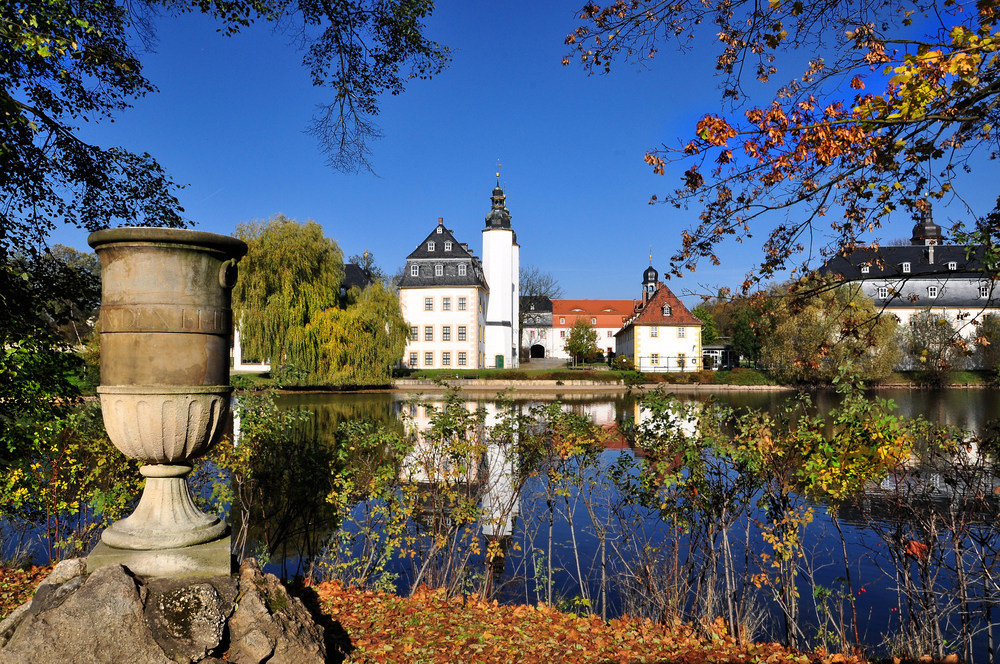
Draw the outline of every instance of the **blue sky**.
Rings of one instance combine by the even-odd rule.
[[[343,174],[328,168],[314,138],[305,133],[314,107],[330,94],[311,86],[299,53],[285,36],[262,24],[231,38],[218,35],[211,20],[195,15],[160,20],[158,50],[143,57],[146,74],[159,89],[112,122],[85,129],[90,140],[151,152],[185,189],[179,194],[187,216],[201,230],[230,234],[239,223],[280,214],[319,222],[348,255],[372,251],[378,264],[391,274],[442,217],[458,238],[478,251],[498,161],[502,162],[501,181],[521,248],[521,261],[553,273],[569,298],[637,298],[651,247],[654,266],[662,273],[681,233],[698,213],[648,203],[650,196],[672,190],[677,178],[656,176],[642,160],[646,150],[688,135],[702,114],[721,110],[709,41],[683,54],[664,45],[653,68],[644,70],[622,63],[608,76],[587,76],[578,65],[562,66],[563,39],[575,26],[580,0],[541,2],[512,0],[505,2],[441,2],[428,22],[429,36],[453,48],[452,66],[432,81],[413,81],[403,95],[384,98],[377,122],[385,135],[372,146],[375,173]],[[726,245],[720,267],[701,266],[696,274],[668,283],[677,294],[737,285],[760,254],[760,232],[751,243]],[[913,221],[901,213],[882,237],[908,237]],[[84,233],[61,229],[52,240],[86,250]],[[936,208],[935,218],[948,228],[949,212]],[[996,193],[989,189],[979,210],[985,212]]]

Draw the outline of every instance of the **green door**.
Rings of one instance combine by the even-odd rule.
[[[495,363],[496,368],[500,369],[504,368],[504,356],[502,355],[496,355],[496,365]]]

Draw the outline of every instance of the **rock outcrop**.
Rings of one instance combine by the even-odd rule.
[[[222,657],[237,664],[319,664],[326,660],[323,630],[299,599],[291,596],[275,576],[262,573],[252,558],[244,561],[238,577],[168,578],[141,579],[120,565],[105,566],[87,576],[85,560],[77,559],[61,562],[40,585],[34,597],[0,624],[0,664],[26,664],[30,662],[71,662],[75,664],[186,664],[216,662]]]

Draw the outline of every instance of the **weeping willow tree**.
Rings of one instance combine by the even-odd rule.
[[[379,281],[363,290],[352,289],[342,298],[340,288],[344,274],[343,254],[335,242],[324,236],[321,226],[312,220],[303,224],[279,215],[265,222],[253,222],[237,226],[236,235],[249,245],[249,254],[240,264],[240,275],[233,293],[233,307],[245,354],[261,358],[269,358],[273,367],[283,367],[285,381],[313,384],[384,384],[390,379],[392,370],[403,354],[409,329],[402,315],[397,297]]]
[[[233,292],[234,319],[239,328],[242,346],[247,355],[270,360],[272,366],[292,367],[300,374],[317,374],[319,369],[318,345],[310,325],[316,316],[330,308],[338,308],[339,290],[344,274],[343,253],[334,241],[324,236],[322,226],[310,220],[303,224],[279,214],[266,222],[256,221],[238,225],[235,235],[248,244],[249,252],[240,265],[240,275]]]
[[[382,282],[377,282],[349,299],[353,301],[345,309],[328,309],[315,316],[311,331],[318,344],[319,365],[324,368],[327,382],[341,384],[383,384],[391,377],[392,368],[403,355],[409,328],[402,315],[397,296],[386,289]]]

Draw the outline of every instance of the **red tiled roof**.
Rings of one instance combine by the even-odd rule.
[[[703,325],[702,321],[692,315],[682,302],[661,281],[651,298],[623,327],[627,325],[642,325],[699,326]],[[663,309],[666,304],[670,307],[671,316],[664,315]]]
[[[632,300],[599,300],[584,299],[580,300],[552,300],[553,327],[571,327],[576,320],[580,318],[588,319],[597,318],[597,327],[620,327],[624,318],[631,316],[634,312],[637,302]],[[564,325],[559,323],[560,318],[566,318]]]

